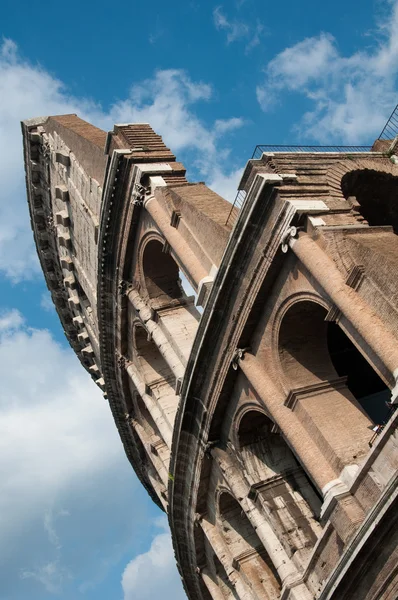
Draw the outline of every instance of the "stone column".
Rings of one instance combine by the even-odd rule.
[[[257,358],[247,352],[239,362],[239,366],[254,389],[264,403],[272,419],[281,429],[285,437],[304,466],[307,472],[321,490],[329,483],[337,478],[338,474],[320,452],[315,441],[309,435],[294,413],[284,405],[284,396],[275,385],[273,381]]]
[[[308,234],[300,234],[297,239],[291,237],[289,244],[294,253],[322,287],[336,306],[375,353],[393,376],[396,385],[392,391],[392,400],[398,400],[398,339],[392,334],[373,310],[359,295],[356,291],[346,285],[343,277],[333,261]]]
[[[184,367],[158,323],[155,322],[152,317],[152,311],[141,298],[137,290],[131,289],[127,294],[129,300],[135,309],[140,315],[141,318],[157,347],[177,379],[182,379],[184,375]]]
[[[243,580],[241,576],[233,567],[233,557],[228,549],[222,536],[216,526],[212,525],[206,518],[200,518],[199,523],[208,541],[225,570],[231,585],[235,588],[240,600],[259,600],[253,593]]]
[[[182,270],[197,291],[201,286],[201,282],[207,278],[209,274],[197,258],[195,254],[176,228],[171,226],[169,216],[155,197],[151,196],[150,198],[144,201],[144,206],[153,219],[172,249]]]
[[[250,487],[239,471],[237,466],[226,451],[219,448],[213,448],[211,451],[212,456],[219,466],[225,480],[234,496],[241,506],[263,545],[268,555],[279,575],[282,585],[291,584],[295,579],[299,578],[299,574],[266,518],[252,501],[247,497],[250,491]],[[309,594],[307,600],[312,600]]]
[[[201,577],[213,600],[225,600],[225,597],[218,586],[213,580],[207,568],[201,569]]]
[[[138,392],[142,398],[145,405],[152,417],[164,441],[170,450],[171,449],[172,439],[172,427],[164,415],[163,412],[158,405],[150,395],[146,393],[146,388],[145,384],[141,379],[135,367],[131,362],[126,366],[126,370]]]

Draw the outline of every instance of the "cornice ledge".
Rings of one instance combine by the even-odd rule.
[[[344,376],[325,381],[321,381],[311,384],[290,390],[284,403],[285,406],[294,410],[298,401],[315,395],[321,395],[332,390],[337,390],[345,387],[348,378]]]
[[[124,196],[122,192],[127,182],[124,178],[128,172],[130,150],[115,150],[112,155],[102,193],[99,239],[98,244],[98,278],[97,291],[98,313],[99,341],[101,361],[107,396],[112,413],[127,456],[141,482],[155,503],[164,510],[152,486],[141,468],[141,461],[137,449],[131,436],[125,413],[120,401],[123,394],[119,387],[117,373],[120,367],[115,346],[115,337],[114,300],[119,294],[118,286],[119,278],[114,278],[115,270],[114,262],[119,255],[119,238],[118,234],[124,212]],[[135,205],[133,210],[137,212],[141,209]]]

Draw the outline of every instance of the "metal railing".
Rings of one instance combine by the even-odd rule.
[[[397,138],[398,134],[398,105],[397,105],[390,116],[387,122],[378,138],[379,140],[388,141],[393,141]]]
[[[251,159],[261,159],[263,153],[346,153],[350,154],[355,153],[366,153],[371,151],[372,147],[370,146],[309,146],[287,145],[257,145],[254,150]],[[234,225],[245,200],[246,196],[245,190],[238,190],[237,194],[226,221],[226,225]]]
[[[257,145],[252,155],[252,159],[260,159],[263,153],[272,153],[276,152],[285,153],[342,153],[351,153],[368,152],[371,150],[371,146],[315,146],[281,145]]]

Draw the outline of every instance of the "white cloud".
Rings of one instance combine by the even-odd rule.
[[[0,313],[0,333],[3,333],[3,335],[7,335],[11,334],[14,330],[19,329],[22,325],[24,321],[23,317],[19,311],[15,309],[6,312]]]
[[[212,178],[209,183],[209,186],[216,192],[221,195],[230,202],[233,203],[235,199],[237,192],[237,187],[242,176],[243,172],[243,168],[240,168],[228,174],[226,174],[220,170],[215,171]]]
[[[228,19],[222,10],[220,5],[213,10],[213,21],[216,29],[225,31],[227,44],[229,44],[241,40],[246,40],[246,45],[245,52],[247,53],[261,43],[261,36],[264,32],[264,27],[260,21],[257,21],[255,26],[250,26],[245,22],[237,20],[232,20]]]
[[[175,566],[175,558],[168,526],[165,517],[157,520],[156,525],[164,531],[155,536],[148,551],[135,557],[125,568],[122,578],[122,586],[124,594],[124,600],[153,600],[153,598],[161,598],[165,600],[186,600],[186,596],[183,590],[182,585]]]
[[[213,14],[213,18],[215,26],[219,30],[225,30],[227,35],[227,42],[228,44],[240,39],[249,35],[249,27],[246,23],[237,21],[229,21],[222,11],[220,5],[214,9]]]
[[[47,591],[55,594],[83,572],[86,577],[92,566],[88,566],[93,559],[93,531],[100,545],[95,554],[95,560],[100,563],[104,554],[114,552],[113,545],[117,539],[119,555],[121,546],[131,543],[132,518],[129,511],[133,487],[138,485],[124,454],[109,408],[101,393],[83,369],[71,350],[64,348],[56,342],[48,331],[29,328],[18,311],[13,310],[0,316],[0,378],[2,385],[0,400],[0,479],[3,485],[0,500],[0,573],[3,589],[8,581],[16,597],[25,597],[23,592],[19,595],[16,590],[28,579],[30,586],[44,586]],[[136,509],[138,520],[143,509],[137,486]],[[105,542],[109,532],[109,522],[116,540]]]
[[[324,33],[301,41],[291,47],[285,49],[267,64],[265,82],[257,87],[257,98],[264,111],[273,108],[283,92],[299,93],[306,97],[311,107],[299,124],[300,133],[322,142],[331,143],[338,141],[346,143],[357,143],[368,142],[380,133],[387,118],[397,102],[398,94],[397,80],[398,68],[398,1],[387,2],[390,12],[384,22],[380,23],[371,49],[356,52],[346,57],[339,50],[337,42],[330,34]]]
[[[186,72],[181,70],[170,69],[156,72],[154,77],[132,87],[128,99],[118,102],[111,108],[110,115],[111,122],[149,122],[154,130],[161,134],[165,142],[174,152],[189,151],[193,163],[201,175],[211,179],[215,170],[220,169],[226,154],[222,146],[222,136],[244,126],[244,120],[240,118],[219,119],[210,127],[203,123],[195,114],[192,107],[197,102],[210,100],[212,93],[212,87],[202,82],[193,82]]]
[[[55,312],[55,308],[50,293],[47,291],[42,293],[40,300],[40,306],[44,311],[49,312]]]
[[[6,40],[0,48],[0,176],[2,183],[0,191],[0,271],[15,281],[33,277],[39,272],[39,265],[33,245],[27,208],[22,159],[20,121],[34,116],[55,114],[76,113],[100,127],[110,130],[115,122],[140,121],[150,122],[153,128],[163,136],[167,144],[176,152],[186,151],[200,175],[212,179],[214,172],[222,168],[225,155],[222,137],[243,125],[243,120],[238,118],[219,120],[213,125],[206,125],[195,114],[193,107],[198,102],[209,101],[212,96],[212,88],[206,83],[193,81],[185,71],[172,69],[157,71],[151,79],[133,85],[128,98],[117,102],[106,111],[90,100],[71,96],[60,81],[54,78],[42,68],[22,60],[13,41]]]

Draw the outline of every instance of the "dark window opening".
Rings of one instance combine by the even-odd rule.
[[[358,210],[371,226],[389,226],[393,227],[395,233],[398,234],[398,178],[390,174],[371,170],[359,170],[348,173],[344,176],[341,183],[342,190],[345,197],[354,197],[359,205]]]
[[[334,367],[339,376],[347,376],[347,387],[373,422],[377,424],[381,424],[388,420],[390,414],[390,410],[386,404],[390,399],[390,390],[355,346],[338,325],[334,323],[328,323],[328,345],[331,358]]]

